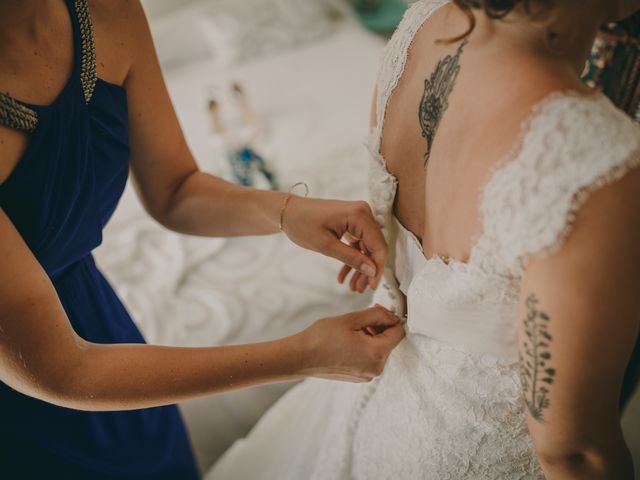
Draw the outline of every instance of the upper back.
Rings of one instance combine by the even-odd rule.
[[[402,223],[422,239],[426,256],[438,255],[467,261],[485,229],[482,205],[485,188],[496,170],[513,157],[525,133],[521,126],[552,93],[565,90],[586,91],[586,87],[534,55],[517,56],[509,44],[473,34],[465,42],[437,43],[464,32],[468,25],[466,17],[445,0],[424,0],[411,7],[397,33],[388,46],[379,82],[378,111],[380,150],[389,170],[400,182],[394,211]],[[613,108],[605,103],[589,102],[590,108],[603,109]],[[603,148],[596,136],[591,140],[596,148]],[[621,115],[616,121],[627,122]]]

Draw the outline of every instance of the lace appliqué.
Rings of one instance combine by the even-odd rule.
[[[442,480],[536,480],[544,478],[535,456],[527,428],[517,362],[499,360],[489,356],[472,355],[426,337],[410,336],[392,353],[384,374],[363,409],[355,432],[351,475],[340,478],[363,479],[431,478]]]
[[[555,93],[539,104],[525,128],[521,148],[516,157],[495,172],[485,189],[482,206],[485,234],[485,264],[517,279],[521,277],[530,256],[544,256],[557,252],[564,244],[572,229],[577,212],[593,192],[620,179],[630,171],[640,165],[640,129],[603,94],[586,95],[575,92]]]

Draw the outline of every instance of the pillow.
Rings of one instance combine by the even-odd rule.
[[[200,23],[214,60],[226,64],[240,63],[314,41],[331,34],[335,29],[342,11],[337,0],[213,0],[208,3],[208,8],[202,12]]]

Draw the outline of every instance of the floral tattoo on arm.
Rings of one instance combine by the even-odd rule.
[[[555,382],[556,370],[551,366],[552,356],[549,349],[554,338],[549,334],[548,328],[550,321],[550,316],[538,308],[539,301],[533,293],[525,301],[527,312],[524,321],[525,338],[520,355],[520,366],[521,380],[527,407],[534,419],[540,422],[544,421],[544,411],[551,405],[548,397],[550,386]]]

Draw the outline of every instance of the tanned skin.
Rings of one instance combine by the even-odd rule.
[[[61,406],[84,410],[114,410],[146,408],[262,383],[297,379],[312,376],[358,382],[367,381],[380,374],[390,352],[405,334],[397,318],[381,307],[318,321],[307,330],[287,338],[261,344],[199,349],[158,347],[147,345],[98,345],[83,340],[73,330],[50,280],[6,214],[0,209],[0,380],[18,391]],[[267,235],[277,233],[285,194],[245,189],[200,171],[187,146],[165,86],[142,8],[138,0],[89,0],[94,25],[99,79],[125,87],[128,100],[132,175],[140,197],[149,214],[165,227],[181,233],[205,236]],[[73,68],[73,48],[70,19],[64,0],[2,0],[0,22],[0,89],[17,99],[36,104],[51,104],[67,82]],[[361,289],[378,286],[388,247],[367,203],[317,200],[293,197],[286,210],[284,233],[299,246],[337,258],[357,269],[367,279]],[[0,126],[0,183],[5,181],[18,164],[30,138],[23,133]],[[340,242],[347,233],[364,247],[358,250]]]

